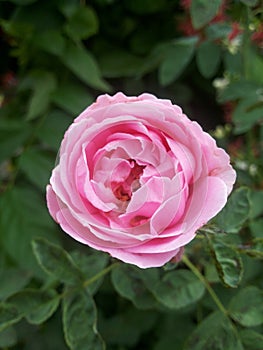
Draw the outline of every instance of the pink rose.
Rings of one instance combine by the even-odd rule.
[[[104,251],[125,262],[144,268],[161,266],[173,258],[180,257],[183,247],[195,237],[196,231],[219,212],[224,206],[235,182],[236,174],[229,162],[229,157],[223,149],[217,147],[214,139],[195,122],[189,120],[179,107],[166,100],[158,99],[150,94],[143,94],[137,97],[128,97],[121,93],[112,96],[104,95],[80,114],[66,132],[61,145],[59,163],[53,171],[47,190],[47,201],[49,210],[55,221],[59,223],[63,230],[75,239],[98,250]]]

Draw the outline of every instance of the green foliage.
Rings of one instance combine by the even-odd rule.
[[[5,253],[9,255],[16,263],[24,269],[39,275],[40,271],[35,262],[31,247],[31,241],[34,237],[39,236],[45,237],[52,240],[57,240],[53,236],[54,228],[54,224],[48,214],[46,208],[41,200],[41,196],[36,192],[31,189],[17,187],[6,191],[0,198],[0,222],[1,232],[0,241]]]
[[[178,78],[192,58],[197,41],[197,37],[191,37],[189,38],[179,39],[170,44],[166,49],[164,53],[164,57],[161,63],[159,70],[159,80],[161,85],[167,85],[171,83]]]
[[[58,246],[49,242],[42,238],[36,238],[32,243],[34,253],[40,266],[42,267],[44,271],[51,275],[59,281],[69,284],[80,284],[82,280],[82,274],[68,253]]]
[[[241,281],[243,273],[243,264],[240,255],[237,250],[228,245],[224,243],[224,237],[210,236],[212,237],[208,238],[211,253],[215,261],[215,265],[219,275],[222,281],[227,287],[231,287],[233,288],[238,287]]]
[[[30,289],[26,289],[13,295],[9,298],[7,302],[11,304],[17,311],[19,315],[25,317],[28,322],[37,325],[42,323],[46,321],[56,310],[59,304],[59,299],[57,293],[51,289],[47,292],[39,290]]]
[[[172,271],[165,274],[161,280],[157,284],[154,289],[154,294],[160,303],[171,309],[180,309],[188,306],[196,302],[201,299],[204,294],[205,290],[204,286],[196,277],[193,273],[187,270],[182,269],[180,270]]]
[[[204,1],[206,0],[192,0],[191,3],[190,10],[192,21],[194,28],[198,29],[209,23],[216,15],[217,14],[221,4],[222,4],[222,0]]]
[[[213,77],[216,73],[218,69],[220,62],[221,56],[220,58],[221,53],[220,48],[217,44],[212,41],[205,41],[199,45],[196,56],[198,68],[200,72],[205,78],[209,78]]]
[[[147,280],[151,286],[154,285],[157,280],[158,276],[156,269],[149,269],[144,273],[137,268],[132,266],[126,265],[122,265],[112,271],[112,282],[117,292],[122,296],[130,300],[134,303],[137,308],[142,309],[148,309],[153,307],[156,305],[156,301],[152,292],[154,292],[147,287]]]
[[[243,347],[237,335],[234,327],[226,316],[219,312],[215,312],[210,315],[201,322],[196,329],[192,334],[189,339],[187,343],[186,349],[197,350],[207,350],[211,349],[222,350],[226,349],[233,350],[243,350]]]
[[[205,1],[145,0],[128,1],[102,0],[81,1],[77,0],[1,0],[0,5],[0,34],[1,56],[0,79],[0,349],[25,350],[87,350],[133,350],[138,349],[175,350],[261,350],[263,346],[262,327],[263,321],[262,298],[263,221],[263,198],[262,183],[263,101],[262,19],[261,2],[257,0],[243,0],[229,3],[226,9],[222,0]],[[178,264],[172,261],[162,268],[140,269],[131,265],[116,262],[106,254],[75,243],[59,230],[47,212],[45,200],[45,191],[64,132],[78,114],[94,101],[99,93],[113,93],[120,90],[129,95],[150,91],[163,98],[170,98],[195,120],[201,114],[210,129],[222,124],[214,133],[219,145],[228,151],[237,173],[237,183],[224,209],[198,233],[195,240],[185,247],[185,255]]]
[[[67,295],[64,297],[62,306],[63,308],[63,327],[66,341],[70,349],[75,350],[101,350],[105,349],[104,344],[96,328],[97,316],[95,304],[91,296],[83,291],[78,291],[74,292],[69,289],[66,289]]]
[[[249,216],[250,205],[249,202],[249,188],[240,188],[233,192],[229,199],[227,204],[221,212],[216,217],[215,221],[221,229],[228,233],[237,233],[248,218]]]
[[[245,327],[252,327],[260,325],[263,323],[263,307],[262,302],[263,292],[258,288],[254,286],[248,286],[240,291],[230,302],[229,308],[231,317],[240,324]]]

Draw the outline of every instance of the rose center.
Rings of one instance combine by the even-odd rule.
[[[130,171],[126,177],[126,178],[121,181],[114,181],[114,179],[111,183],[111,188],[113,193],[117,199],[121,201],[126,202],[130,200],[132,196],[132,193],[136,191],[140,186],[140,184],[139,179],[143,172],[143,170],[145,166],[138,165],[134,160],[129,160],[130,166]]]

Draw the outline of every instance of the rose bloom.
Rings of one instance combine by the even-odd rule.
[[[53,171],[47,190],[47,202],[50,213],[61,228],[76,240],[100,251],[108,252],[111,256],[143,268],[162,266],[170,260],[177,261],[182,254],[183,247],[195,237],[197,230],[205,224],[223,208],[235,182],[236,174],[230,164],[228,154],[222,149],[217,147],[215,140],[196,123],[190,120],[177,105],[173,105],[169,100],[159,99],[152,95],[145,93],[137,97],[128,97],[120,92],[113,96],[103,95],[77,117],[66,132],[60,148],[59,162]]]

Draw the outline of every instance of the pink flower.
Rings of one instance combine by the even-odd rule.
[[[98,250],[107,252],[112,256],[126,262],[144,268],[161,266],[176,256],[180,257],[183,247],[195,237],[196,231],[219,212],[224,206],[231,191],[236,175],[229,162],[229,157],[223,149],[217,147],[214,139],[195,122],[190,121],[178,106],[174,105],[168,100],[161,100],[150,94],[143,94],[137,97],[128,97],[121,93],[112,96],[104,95],[80,114],[66,132],[61,145],[59,163],[53,171],[47,190],[47,201],[49,210],[55,221],[59,223],[63,230],[75,239]]]

